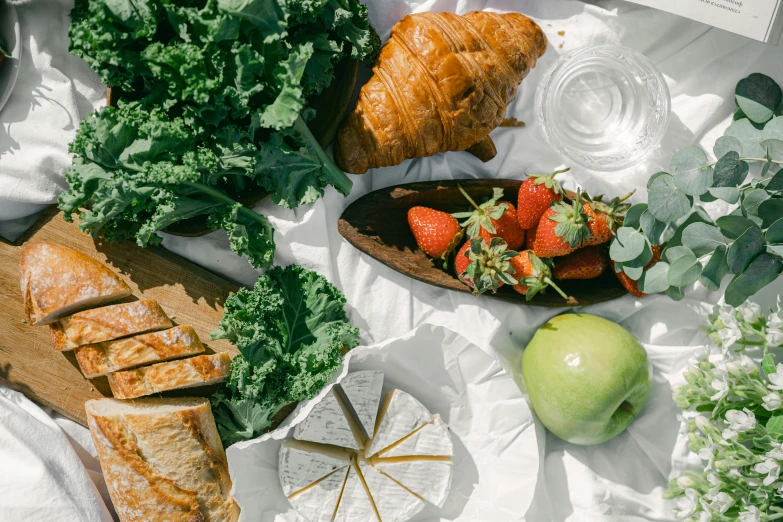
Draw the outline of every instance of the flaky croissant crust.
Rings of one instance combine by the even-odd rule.
[[[362,87],[356,107],[341,126],[335,147],[335,160],[342,169],[351,173],[364,173],[370,168],[400,164],[405,159],[470,148],[485,160],[494,155],[494,147],[487,135],[503,121],[507,106],[514,98],[518,86],[546,50],[547,40],[539,26],[528,17],[517,13],[502,14],[477,11],[461,16],[451,13],[423,13],[406,16],[392,28],[390,39],[383,47],[370,80]]]

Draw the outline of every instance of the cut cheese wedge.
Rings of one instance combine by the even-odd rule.
[[[359,450],[359,445],[349,422],[336,396],[330,391],[313,409],[306,419],[296,426],[294,434],[295,439],[337,446],[355,450]]]
[[[361,371],[348,374],[339,384],[356,416],[363,430],[363,434],[369,439],[373,435],[381,397],[384,377],[383,371]]]
[[[338,505],[345,483],[347,474],[350,468],[348,465],[331,473],[319,481],[289,497],[290,504],[309,522],[331,522]]]
[[[355,463],[350,466],[341,498],[333,519],[334,522],[379,522],[375,509],[367,489]]]
[[[430,422],[383,450],[377,456],[381,458],[411,456],[453,456],[453,445],[448,427],[441,421],[440,415],[435,414]]]
[[[426,505],[423,499],[415,495],[388,476],[381,473],[368,464],[360,461],[359,466],[362,476],[373,501],[377,514],[381,522],[402,522],[406,521],[422,510]]]
[[[395,389],[388,393],[376,424],[375,434],[365,451],[365,456],[369,458],[394,444],[430,421],[433,415],[417,400],[408,393]]]
[[[375,468],[393,479],[413,493],[439,507],[443,506],[450,490],[453,470],[451,459],[439,460],[433,458],[427,460],[389,459],[385,461],[381,459],[374,462]]]
[[[282,444],[279,455],[279,478],[284,494],[290,496],[307,487],[330,474],[349,465],[351,460],[351,454],[346,450],[293,440],[285,440]]]

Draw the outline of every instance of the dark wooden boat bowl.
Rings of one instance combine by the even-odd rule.
[[[504,189],[504,199],[515,204],[521,181],[490,179],[484,180],[469,179],[463,180],[412,183],[389,187],[369,193],[353,202],[343,213],[338,223],[338,230],[345,239],[359,250],[399,272],[420,281],[443,288],[467,293],[471,290],[458,280],[450,265],[448,270],[442,268],[442,263],[431,259],[419,249],[407,222],[407,212],[411,207],[420,205],[451,213],[468,210],[469,205],[458,189],[458,184],[479,203],[492,196],[493,186]],[[581,305],[597,304],[620,297],[628,293],[608,268],[601,277],[591,280],[558,281],[558,285]],[[506,286],[499,289],[497,294],[483,294],[489,297],[519,304],[549,307],[570,307],[563,298],[551,289],[527,302],[524,296]]]

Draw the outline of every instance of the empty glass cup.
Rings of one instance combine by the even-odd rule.
[[[637,163],[660,143],[668,125],[671,101],[667,85],[660,71],[643,55],[631,49],[618,46],[606,45],[575,50],[561,57],[546,73],[538,88],[536,98],[536,115],[542,125],[548,143],[573,161],[589,169],[601,171],[621,170]]]

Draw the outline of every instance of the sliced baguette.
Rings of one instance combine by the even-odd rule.
[[[92,378],[101,376],[107,373],[135,367],[143,364],[168,360],[197,354],[203,352],[204,348],[193,328],[189,326],[177,326],[171,329],[138,335],[133,337],[82,346],[75,349],[75,356],[85,377]]]
[[[151,365],[132,370],[109,373],[107,377],[114,397],[120,399],[129,399],[170,390],[203,386],[223,381],[230,373],[230,357],[226,352],[208,355],[204,355]]]
[[[27,243],[22,250],[20,265],[20,283],[28,323],[32,325],[41,325],[51,323],[62,317],[90,308],[100,306],[131,295],[131,290],[123,280],[106,266],[94,259],[72,249],[48,242]]]
[[[85,403],[88,424],[100,461],[107,487],[116,511],[122,522],[146,522],[157,521],[180,522],[235,522],[239,516],[239,509],[230,496],[231,484],[225,453],[218,435],[208,400],[199,398],[120,400],[109,399],[91,400]]]
[[[59,351],[72,350],[80,346],[98,343],[138,334],[171,328],[172,322],[156,301],[152,299],[147,299],[126,303],[122,303],[94,309],[83,311],[62,319],[50,326],[55,349]]]

